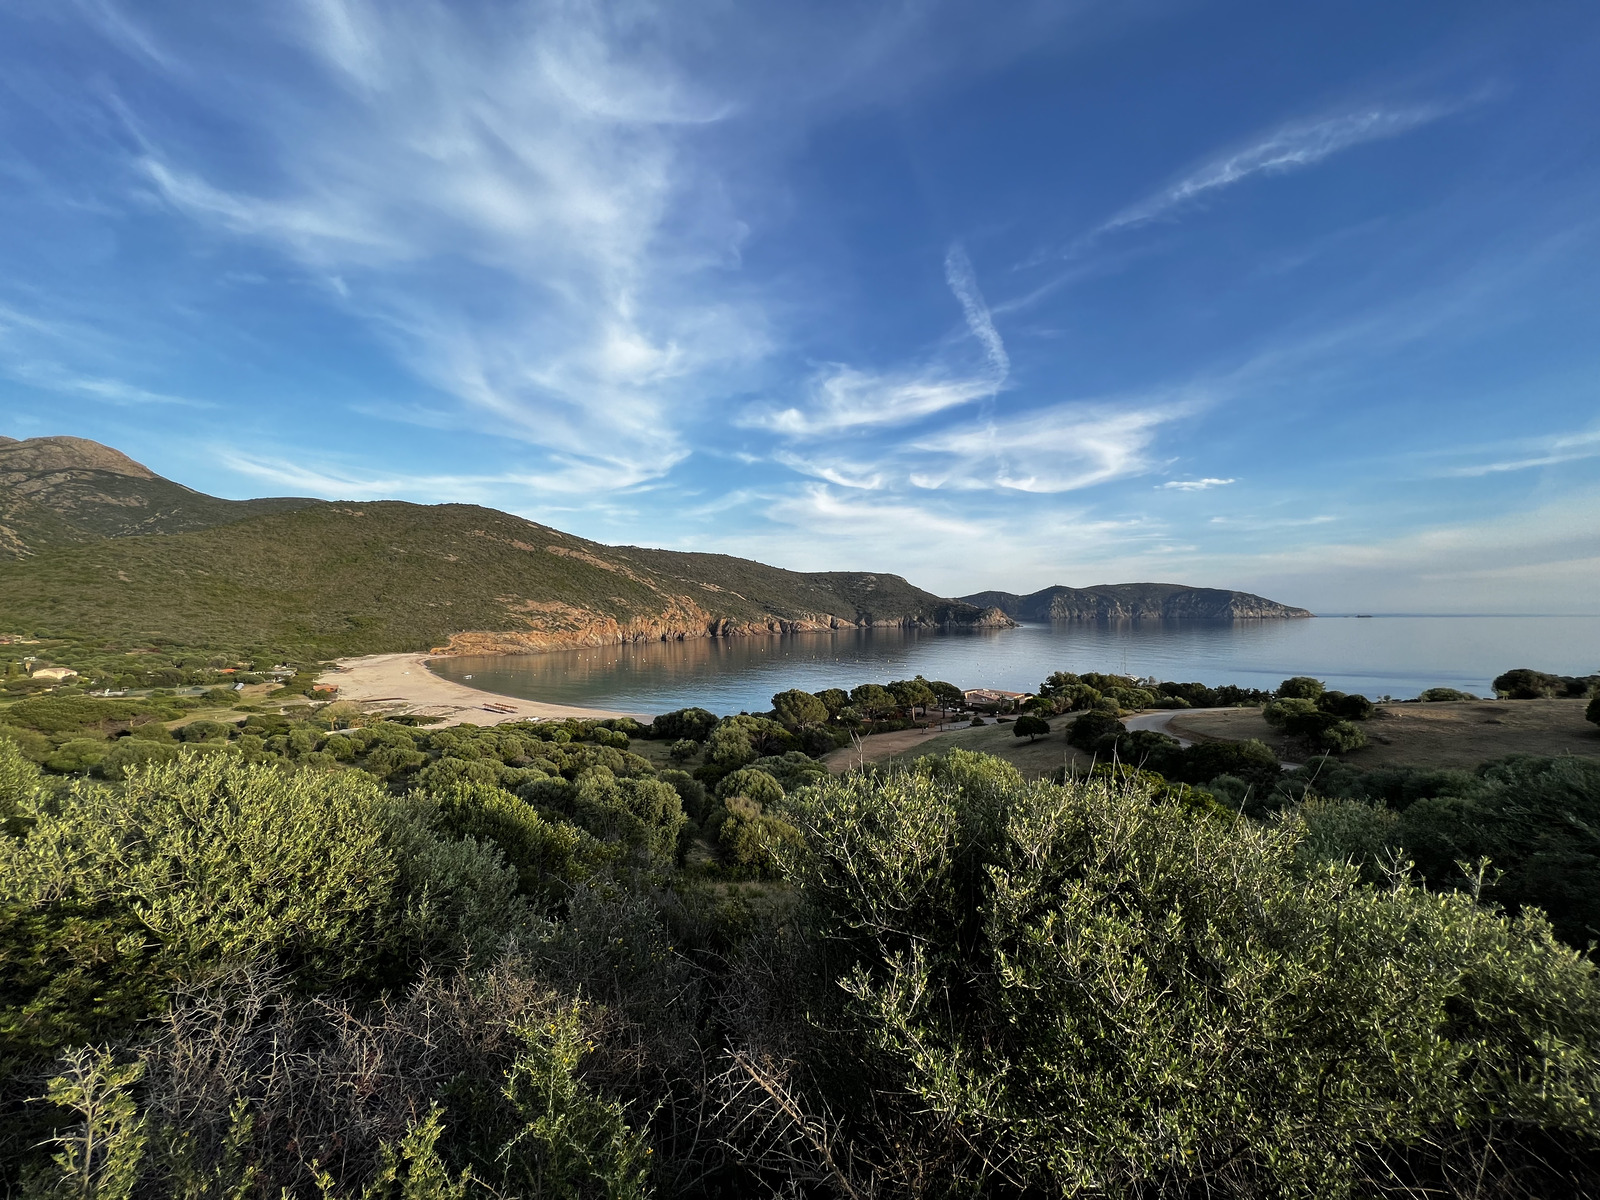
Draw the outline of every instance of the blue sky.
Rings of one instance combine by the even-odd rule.
[[[1600,8],[1584,3],[1024,3],[1007,4],[431,3],[286,0],[266,5],[13,0],[0,11],[0,433],[92,436],[207,492],[482,502],[607,542],[727,551],[801,569],[890,569],[940,593],[1154,579],[1246,588],[1325,611],[1596,611],[1600,566]]]

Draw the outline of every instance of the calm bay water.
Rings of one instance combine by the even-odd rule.
[[[1031,692],[1053,670],[1116,672],[1165,679],[1270,688],[1291,675],[1312,675],[1343,691],[1409,699],[1430,686],[1450,686],[1484,695],[1494,675],[1521,666],[1570,675],[1600,671],[1600,617],[1482,617],[1381,616],[1227,623],[1161,622],[1032,624],[1009,630],[939,633],[892,630],[855,630],[781,637],[654,642],[515,656],[453,658],[435,663],[439,675],[485,690],[523,698],[649,714],[696,704],[718,713],[767,710],[773,693],[793,686],[810,691],[921,675],[961,685]]]

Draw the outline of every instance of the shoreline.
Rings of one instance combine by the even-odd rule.
[[[432,656],[424,651],[338,659],[333,670],[318,676],[316,682],[338,686],[337,700],[384,706],[382,711],[443,718],[430,729],[469,723],[484,726],[520,721],[579,719],[595,720],[627,716],[648,721],[639,714],[534,701],[477,688],[442,678],[427,667]]]

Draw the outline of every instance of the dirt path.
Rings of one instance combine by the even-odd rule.
[[[943,727],[935,726],[873,735],[860,739],[859,746],[854,744],[832,751],[821,760],[832,774],[841,774],[866,762],[878,762],[898,755],[942,734],[965,728],[965,723],[952,723]]]
[[[338,660],[334,670],[319,677],[318,682],[337,685],[339,699],[377,705],[397,713],[441,717],[440,725],[473,724],[486,726],[515,721],[574,718],[597,719],[635,714],[551,704],[495,694],[444,679],[427,669],[428,655],[411,653],[368,656]]]
[[[1158,732],[1174,738],[1181,746],[1186,747],[1194,744],[1192,739],[1183,736],[1171,728],[1170,724],[1178,712],[1172,710],[1158,710],[1139,713],[1122,719],[1124,724],[1129,731],[1144,729]]]

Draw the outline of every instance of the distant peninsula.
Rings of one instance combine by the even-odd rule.
[[[960,598],[966,603],[983,608],[995,608],[1017,621],[1069,621],[1278,619],[1311,617],[1313,613],[1246,592],[1162,583],[1133,583],[1076,588],[1056,585],[1025,595],[999,591],[986,591]]]

